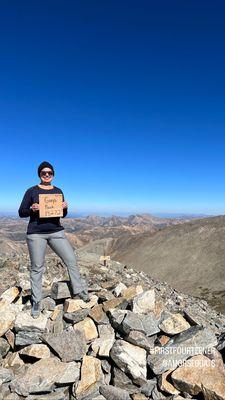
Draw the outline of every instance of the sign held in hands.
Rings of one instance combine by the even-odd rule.
[[[63,199],[62,194],[39,194],[39,216],[40,218],[59,217],[63,216],[63,212],[62,203]]]

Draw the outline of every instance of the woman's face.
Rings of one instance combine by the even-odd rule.
[[[51,169],[47,167],[43,169],[42,168],[40,175],[40,176],[42,183],[51,183],[51,182],[53,178],[53,173]]]

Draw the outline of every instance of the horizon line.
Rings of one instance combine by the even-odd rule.
[[[109,216],[114,217],[112,216],[122,217],[134,215],[146,215],[164,218],[168,218],[172,217],[176,218],[183,217],[210,217],[224,215],[220,213],[214,213],[192,212],[178,212],[160,211],[156,212],[136,211],[107,211],[109,212],[103,211],[82,211],[77,213],[73,212],[68,212],[67,218],[75,218],[92,216],[109,217]],[[0,211],[0,217],[4,217],[8,216],[17,217],[18,219],[22,219],[26,220],[30,217],[24,218],[20,218],[17,211]]]

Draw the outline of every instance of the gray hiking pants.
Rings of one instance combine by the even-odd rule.
[[[37,302],[42,299],[42,277],[44,270],[45,254],[47,243],[53,251],[58,255],[65,264],[68,270],[70,278],[73,294],[79,293],[85,288],[80,275],[79,270],[77,266],[77,260],[73,248],[71,244],[65,235],[64,229],[53,233],[42,233],[26,234],[26,240],[28,247],[31,263],[30,273],[31,293],[31,297],[33,301]]]

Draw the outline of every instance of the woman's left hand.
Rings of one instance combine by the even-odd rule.
[[[68,204],[65,200],[63,203],[62,201],[62,208],[65,209],[63,208],[68,208]]]

